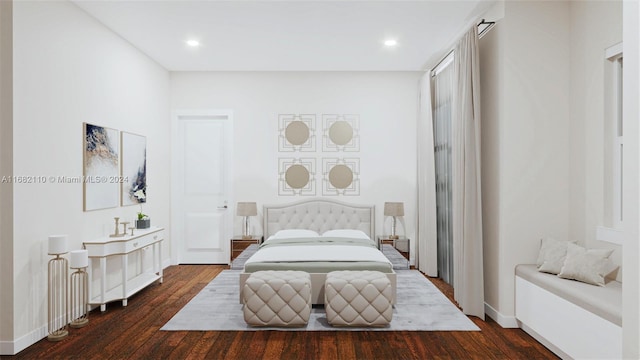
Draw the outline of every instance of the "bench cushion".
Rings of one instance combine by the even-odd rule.
[[[303,326],[307,324],[310,316],[311,306],[311,279],[308,273],[300,271],[259,271],[251,274],[246,281],[242,290],[244,318],[248,325],[259,326]]]
[[[602,287],[571,280],[563,279],[551,274],[539,272],[535,264],[522,264],[516,266],[516,275],[542,288],[609,321],[617,325],[622,326],[622,283],[615,281],[609,281]]]

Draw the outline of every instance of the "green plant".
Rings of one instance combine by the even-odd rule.
[[[138,220],[143,220],[147,218],[148,218],[148,216],[142,212],[142,205],[144,201],[146,198],[146,196],[143,189],[141,189],[134,192],[133,196],[134,196],[139,200],[140,204],[140,210],[137,214]]]

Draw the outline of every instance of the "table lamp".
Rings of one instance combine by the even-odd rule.
[[[249,224],[249,216],[257,216],[257,206],[255,202],[237,202],[237,216],[243,216],[243,222],[242,239],[251,239]]]
[[[384,207],[384,215],[393,217],[390,239],[396,239],[400,238],[396,234],[396,216],[404,216],[404,209],[403,202],[385,202]]]

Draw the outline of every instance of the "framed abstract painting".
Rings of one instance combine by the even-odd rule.
[[[144,136],[122,131],[121,136],[122,163],[121,167],[122,171],[122,180],[121,203],[122,206],[142,204],[146,202],[147,191],[146,166],[146,137]]]
[[[120,182],[119,154],[120,146],[118,132],[117,130],[101,126],[83,123],[83,174],[84,178],[83,185],[83,207],[84,211],[88,211],[115,207],[119,206]]]

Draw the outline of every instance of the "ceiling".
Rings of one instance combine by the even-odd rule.
[[[494,0],[390,1],[197,1],[184,0],[134,1],[103,1],[71,0],[78,6],[170,71],[417,71],[434,62],[461,32],[494,4]],[[185,44],[188,39],[198,39],[202,46],[193,49]],[[389,38],[397,39],[398,45],[388,49],[382,43]]]

